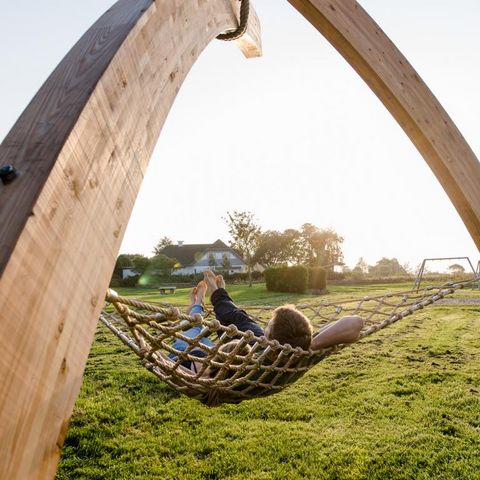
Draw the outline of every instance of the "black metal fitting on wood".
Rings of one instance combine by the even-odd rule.
[[[0,168],[0,178],[3,184],[8,184],[12,182],[18,175],[16,169],[12,166],[14,165],[5,165],[1,167]]]

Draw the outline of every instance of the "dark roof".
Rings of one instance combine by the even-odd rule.
[[[169,245],[163,248],[160,253],[172,258],[177,259],[182,266],[187,266],[195,263],[197,254],[202,254],[206,251],[220,251],[224,250],[236,252],[219,239],[212,244],[193,244],[173,245]]]
[[[231,250],[231,248],[222,241],[218,239],[214,243],[209,246],[209,250],[223,250],[228,249],[226,250]]]

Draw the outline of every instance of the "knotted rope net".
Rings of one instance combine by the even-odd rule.
[[[251,331],[241,332],[234,325],[224,326],[210,313],[206,316],[182,314],[167,304],[143,302],[132,298],[120,296],[110,289],[106,296],[107,307],[99,319],[116,335],[139,356],[143,365],[160,379],[178,391],[209,405],[216,405],[220,403],[237,403],[246,399],[270,395],[282,390],[297,380],[314,365],[348,345],[341,345],[314,351],[281,344],[277,341],[255,336]],[[331,302],[298,304],[294,306],[310,318],[315,332],[328,323],[346,316],[359,315],[366,321],[359,338],[370,335],[454,293],[458,290],[478,283],[478,279],[461,282],[360,298]],[[261,325],[266,325],[274,306],[246,306],[252,318]],[[198,332],[191,338],[184,333],[196,326]],[[194,371],[185,365],[196,365]],[[182,341],[182,347],[178,348],[178,340]]]

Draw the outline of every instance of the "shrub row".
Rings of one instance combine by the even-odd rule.
[[[139,285],[144,286],[156,287],[160,285],[187,286],[192,286],[194,285],[203,279],[203,273],[197,273],[197,274],[165,276],[155,275],[128,277],[130,278],[122,279],[117,276],[113,276],[111,280],[110,287],[134,287]],[[228,284],[229,283],[244,283],[248,281],[248,273],[238,273],[228,274],[218,271],[217,274],[221,272]],[[252,279],[255,281],[263,280],[263,272],[252,272]]]
[[[326,278],[329,280],[341,280],[345,279],[345,274],[344,272],[340,272],[332,271],[331,270],[326,273]]]
[[[306,289],[319,290],[324,290],[326,287],[326,271],[320,267],[316,267],[308,268],[304,266],[283,266],[279,267],[271,267],[265,270],[264,274],[266,283],[267,290],[272,291],[294,293],[305,293]]]
[[[110,286],[111,288],[122,287],[135,287],[140,277],[136,276],[130,277],[123,279],[118,276],[113,276],[110,282]]]
[[[306,291],[308,284],[308,269],[304,266],[294,266],[290,267],[284,266],[279,267],[271,267],[265,270],[264,274],[266,283],[267,290],[280,292],[303,293]]]

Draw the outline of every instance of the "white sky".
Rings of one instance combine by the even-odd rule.
[[[205,243],[228,238],[226,225],[221,218],[227,210],[252,210],[264,229],[298,228],[307,221],[323,228],[331,227],[344,236],[345,262],[353,267],[361,255],[372,265],[383,256],[394,257],[415,267],[423,257],[468,256],[476,263],[479,254],[463,223],[431,171],[385,108],[359,77],[325,39],[284,0],[252,0],[262,23],[264,57],[247,61],[232,43],[214,41],[203,53],[184,83],[165,125],[134,209],[120,252],[150,254],[157,241],[164,235],[190,243]],[[476,0],[364,0],[360,2],[406,56],[449,113],[478,156],[480,152],[478,121],[480,111],[480,2]],[[73,44],[113,2],[109,0],[0,0],[0,55],[2,67],[0,78],[0,138],[4,137],[36,91]]]

